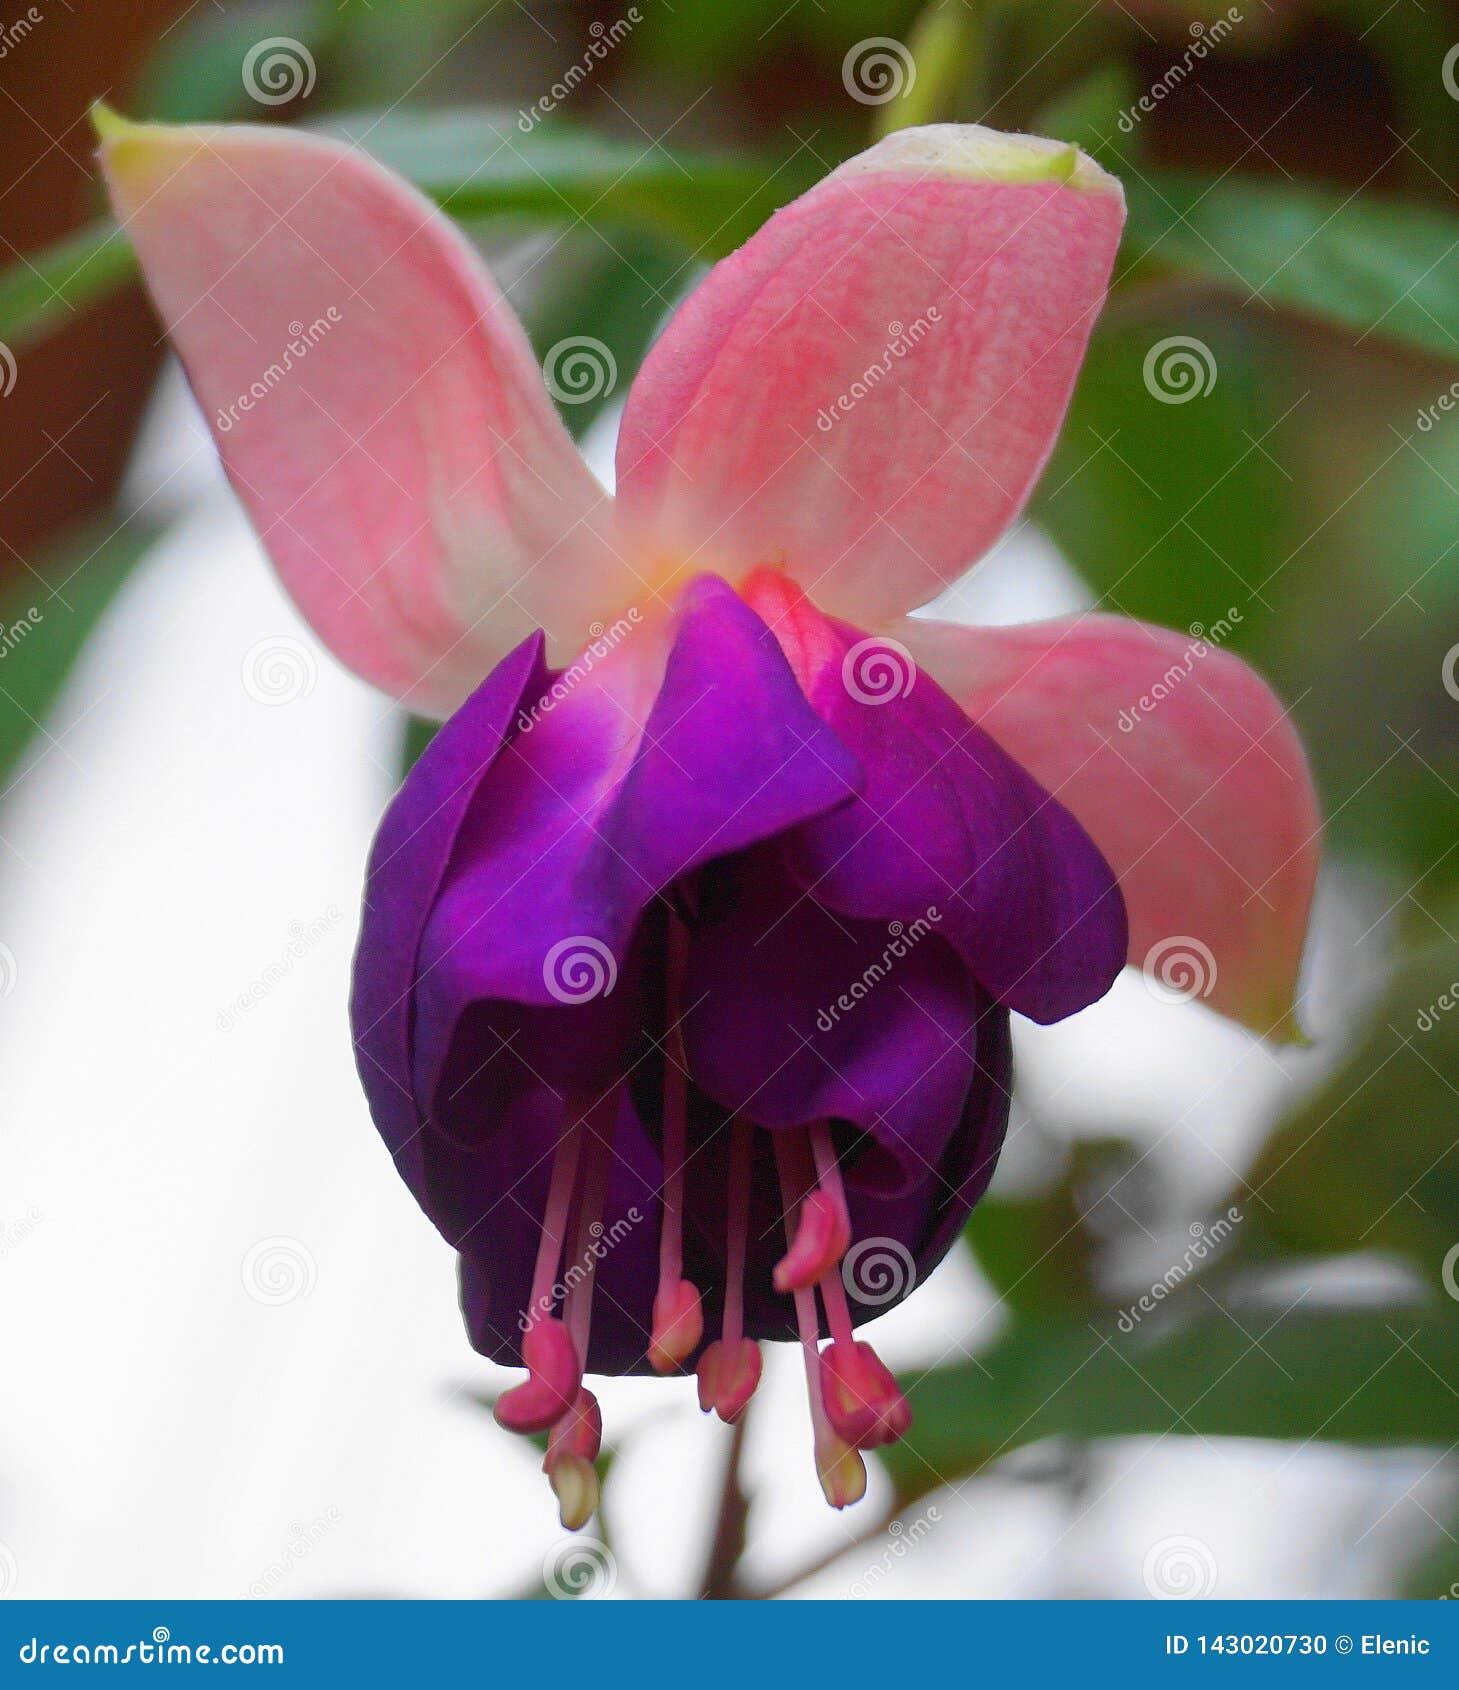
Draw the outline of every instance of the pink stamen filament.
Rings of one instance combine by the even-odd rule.
[[[817,1443],[829,1428],[822,1406],[819,1371],[819,1324],[813,1287],[804,1287],[793,1292],[798,1331],[804,1357],[811,1416]],[[805,1190],[805,1181],[796,1168],[800,1143],[791,1143],[792,1134],[782,1131],[772,1135],[781,1190],[787,1246],[793,1242],[797,1209]]]
[[[573,1200],[584,1129],[584,1115],[578,1099],[570,1104],[571,1122],[560,1138],[556,1148],[532,1281],[528,1321],[533,1324],[552,1315],[555,1300],[553,1294],[560,1259],[567,1233],[569,1212]]]
[[[571,1265],[580,1273],[566,1293],[564,1318],[580,1361],[586,1367],[598,1256],[597,1243],[602,1233],[602,1222],[611,1163],[618,1099],[616,1092],[608,1092],[593,1105],[584,1122],[580,1180],[578,1185]]]

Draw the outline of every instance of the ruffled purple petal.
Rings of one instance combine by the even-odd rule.
[[[908,1190],[935,1167],[961,1116],[975,1068],[976,988],[959,958],[932,924],[858,920],[829,912],[791,880],[778,841],[711,868],[701,879],[702,896],[689,952],[685,1024],[690,1071],[720,1106],[781,1130],[828,1118],[848,1122],[870,1134],[885,1154],[860,1160],[855,1177],[886,1190]]]
[[[922,672],[904,649],[825,617],[792,588],[772,580],[753,599],[797,657],[795,665],[812,704],[866,770],[857,799],[794,830],[786,846],[793,871],[822,904],[853,917],[912,921],[936,909],[943,931],[993,998],[1041,1023],[1059,1020],[1103,996],[1124,964],[1127,948],[1126,908],[1114,874],[1075,818]]]
[[[411,1054],[416,969],[420,938],[444,876],[461,822],[507,737],[524,696],[537,696],[547,679],[541,634],[528,638],[507,657],[431,741],[385,813],[372,848],[364,894],[361,930],[355,956],[350,1010],[358,1069],[374,1120],[407,1183],[419,1194],[422,1178],[419,1111],[411,1088]]]
[[[658,970],[643,967],[651,947],[643,913],[686,872],[846,801],[861,777],[857,765],[806,702],[782,654],[748,606],[725,583],[707,577],[691,585],[680,602],[666,659],[628,639],[511,739],[476,791],[420,947],[414,1088],[447,1129],[473,1135],[488,1127],[484,1119],[454,1122],[450,1088],[442,1084],[458,1032],[470,1043],[470,1061],[497,1067],[505,1096],[526,1068],[561,1091],[597,1091],[623,1078]]]

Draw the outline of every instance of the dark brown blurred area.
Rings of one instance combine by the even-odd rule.
[[[58,332],[16,351],[19,368],[13,389],[3,401],[4,451],[0,458],[0,574],[8,576],[48,532],[110,503],[161,351],[150,312],[138,289],[86,310]],[[0,58],[0,262],[13,265],[82,223],[99,210],[87,108],[95,97],[122,98],[158,36],[188,8],[183,0],[94,0],[89,4],[35,6],[42,20]]]

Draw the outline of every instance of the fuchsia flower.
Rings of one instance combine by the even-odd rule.
[[[613,500],[596,485],[558,421],[520,326],[465,240],[427,202],[356,150],[277,129],[140,127],[104,119],[107,179],[236,487],[296,603],[345,664],[418,710],[449,718],[385,815],[370,867],[352,1010],[360,1070],[375,1120],[410,1190],[461,1256],[463,1309],[475,1348],[528,1373],[497,1405],[504,1426],[549,1434],[546,1464],[568,1525],[592,1513],[601,1420],[583,1373],[697,1368],[702,1405],[734,1420],[757,1385],[761,1338],[799,1337],[805,1353],[818,1471],[834,1505],[856,1500],[866,1481],[860,1453],[906,1431],[908,1404],[856,1327],[910,1289],[946,1252],[990,1177],[1009,1113],[1009,1011],[1050,1023],[1099,998],[1122,966],[1180,934],[1211,953],[1210,1003],[1262,1032],[1287,1033],[1318,850],[1315,800],[1299,743],[1268,688],[1236,658],[1215,651],[1129,733],[1119,718],[1185,657],[1186,637],[1107,615],[982,630],[906,618],[990,548],[1018,513],[1053,444],[1116,253],[1124,208],[1119,184],[1071,147],[951,125],[899,133],[835,171],[710,273],[668,324],[626,397]]]

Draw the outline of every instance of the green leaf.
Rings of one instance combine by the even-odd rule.
[[[1459,216],[1441,207],[1303,182],[1131,170],[1124,174],[1129,214],[1124,262],[1157,267],[1217,285],[1258,309],[1263,305],[1295,311],[1346,332],[1356,342],[1376,335],[1449,360],[1459,360],[1459,268],[1451,257],[1459,241]]]
[[[1329,1254],[1381,1250],[1408,1257],[1438,1292],[1446,1253],[1459,1239],[1459,1148],[1454,1127],[1459,1097],[1452,1080],[1459,1072],[1459,957],[1449,943],[1440,941],[1408,961],[1371,1017],[1368,1029],[1328,1079],[1280,1125],[1245,1178],[1243,1255]]]
[[[1092,342],[1054,458],[1035,491],[1037,516],[1108,609],[1175,627],[1232,623],[1228,643],[1245,650],[1265,623],[1272,590],[1261,587],[1291,547],[1282,543],[1290,502],[1279,460],[1281,441],[1261,442],[1277,418],[1272,396],[1272,341],[1228,313],[1188,311],[1111,319]]]
[[[0,272],[0,340],[15,350],[66,321],[80,308],[114,291],[135,274],[136,262],[130,245],[111,222],[103,219],[86,225],[40,251],[21,258]]]
[[[250,52],[265,42],[285,43],[283,50],[300,72],[299,92],[286,105],[289,118],[309,109],[303,74],[312,62],[317,79],[318,60],[340,25],[337,0],[265,0],[239,11],[205,6],[187,14],[177,29],[163,36],[150,56],[140,82],[129,99],[136,109],[155,122],[203,122],[248,115],[257,120],[274,115],[251,97],[244,78]]]
[[[333,120],[325,128],[355,141],[403,175],[464,223],[515,215],[553,225],[588,223],[595,228],[625,227],[673,244],[683,256],[713,259],[737,248],[773,212],[820,177],[821,163],[806,150],[777,161],[732,154],[703,155],[541,123],[524,132],[509,116],[472,109],[432,113],[359,114]],[[129,247],[108,222],[88,227],[0,273],[0,340],[15,346],[131,278],[136,264]]]
[[[141,524],[107,525],[92,522],[73,530],[39,566],[10,578],[0,605],[0,786],[8,785],[24,752],[42,728],[47,715],[84,644],[141,556],[156,538],[156,531]]]
[[[707,258],[735,249],[773,211],[821,175],[819,161],[804,151],[778,163],[734,154],[706,155],[672,149],[637,138],[623,139],[560,123],[526,123],[530,116],[472,109],[424,113],[401,110],[332,119],[329,126],[408,178],[460,221],[518,212],[554,224],[589,219],[596,224],[627,223],[671,237]]]
[[[1176,1434],[1329,1441],[1376,1445],[1451,1445],[1459,1415],[1459,1309],[1439,1315],[1392,1311],[1316,1313],[1245,1309],[1238,1323],[1221,1312],[1164,1336],[1055,1321],[1019,1324],[975,1361],[902,1380],[915,1415],[908,1439],[878,1452],[893,1478],[901,1505],[974,1473],[999,1456],[1048,1437],[1092,1438]]]

